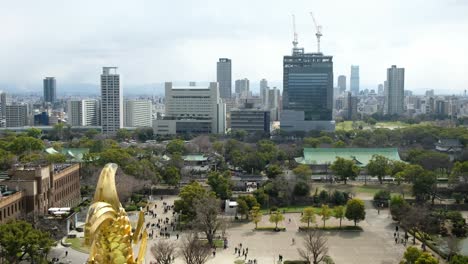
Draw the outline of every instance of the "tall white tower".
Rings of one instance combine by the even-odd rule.
[[[120,80],[120,76],[117,72],[117,67],[103,67],[103,72],[101,75],[101,117],[102,133],[110,135],[115,135],[118,129],[123,128],[123,94],[121,85]]]

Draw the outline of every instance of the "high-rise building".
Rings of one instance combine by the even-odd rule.
[[[334,131],[334,123],[332,115],[333,109],[333,67],[332,56],[326,56],[321,53],[304,53],[304,49],[300,48],[294,48],[292,55],[284,56],[283,63],[283,107],[281,113],[281,121],[280,125],[282,130],[291,131],[306,131],[315,130]]]
[[[387,82],[388,88],[386,98],[387,114],[391,115],[396,114],[402,114],[404,111],[404,68],[397,68],[396,65],[392,65],[391,68],[387,68]]]
[[[220,58],[218,62],[217,63],[217,81],[219,85],[219,89],[220,97],[223,98],[229,98],[231,97],[232,89],[232,67],[231,60],[227,58]]]
[[[344,93],[342,92],[346,91],[346,77],[345,75],[341,75],[339,76],[338,77],[338,88],[340,93]]]
[[[6,105],[6,127],[21,127],[29,125],[29,109],[27,104],[14,104],[12,105]]]
[[[12,104],[11,103],[11,99],[9,95],[5,92],[0,92],[0,119],[5,119],[6,115],[6,105]]]
[[[428,89],[425,93],[425,96],[428,97],[434,97],[435,94],[433,89],[429,90]]]
[[[231,131],[239,130],[243,130],[249,132],[259,132],[270,133],[270,111],[263,109],[245,108],[247,109],[235,109],[230,111],[231,119]]]
[[[353,96],[355,96],[359,95],[360,87],[359,67],[360,66],[355,65],[352,65],[351,68],[350,86],[350,90]]]
[[[354,96],[353,97],[351,92],[348,92],[347,99],[347,120],[353,120],[357,118],[358,99],[358,97]]]
[[[43,81],[43,96],[44,102],[49,103],[55,103],[56,101],[56,79],[53,77],[46,77]]]
[[[247,94],[250,90],[250,83],[248,79],[246,78],[242,79],[240,79],[235,81],[235,93],[241,95],[247,95]]]
[[[260,82],[260,99],[261,97],[263,107],[268,107],[268,81],[266,79],[262,79]]]
[[[379,84],[378,87],[378,95],[384,95],[384,85],[383,84]]]
[[[124,111],[125,115],[124,126],[127,127],[152,127],[152,105],[151,101],[147,100],[126,100],[124,103]],[[194,85],[189,85],[192,86]]]
[[[210,83],[208,87],[193,86],[183,87],[174,87],[171,82],[165,82],[165,96],[166,100],[165,113],[165,118],[162,120],[154,120],[153,125],[156,134],[172,134],[187,133],[198,134],[203,133],[224,134],[226,130],[226,106],[220,97],[218,83],[214,82]]]
[[[123,127],[123,98],[122,89],[120,81],[120,75],[116,73],[117,67],[103,67],[103,72],[101,75],[101,120],[102,132],[105,134],[114,135],[117,131],[119,129]]]
[[[84,100],[69,100],[67,106],[68,104],[68,123],[73,126],[100,126],[100,105],[98,100],[92,99],[86,99]]]

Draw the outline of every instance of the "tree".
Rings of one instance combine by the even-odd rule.
[[[127,140],[131,138],[131,132],[126,129],[121,128],[123,129],[118,129],[116,133],[116,137],[118,141],[122,141]]]
[[[364,202],[359,199],[355,198],[350,200],[347,203],[345,217],[349,220],[355,221],[354,222],[355,227],[357,223],[358,222],[365,219],[365,209]]]
[[[337,157],[337,158],[330,167],[331,170],[342,180],[343,180],[345,184],[347,183],[347,179],[350,178],[351,179],[355,179],[357,175],[358,175],[360,170],[353,160],[348,160],[344,158],[341,157]]]
[[[181,247],[180,252],[186,264],[202,264],[206,263],[208,259],[211,254],[211,248],[209,244],[205,243],[197,238],[196,234],[191,233],[184,237]]]
[[[67,158],[64,154],[58,153],[54,153],[56,154],[49,154],[46,156],[46,160],[51,164],[56,163],[65,163],[67,159]]]
[[[300,219],[301,222],[303,223],[307,223],[307,226],[309,229],[311,221],[312,223],[316,221],[315,213],[313,208],[312,207],[308,207],[303,210],[302,215]]]
[[[265,192],[264,188],[261,187],[254,191],[253,194],[256,199],[256,200],[262,207],[266,206],[269,200],[269,195],[266,193]]]
[[[37,128],[32,127],[32,128],[27,129],[26,134],[27,136],[32,137],[38,139],[40,138],[42,134],[42,130]]]
[[[196,216],[194,220],[194,225],[203,232],[205,233],[207,239],[210,246],[214,246],[214,237],[217,231],[221,225],[221,221],[218,217],[220,210],[220,200],[214,197],[209,196],[203,197],[196,200],[194,205]]]
[[[395,196],[391,196],[390,203],[390,212],[393,217],[397,220],[400,220],[404,214],[408,209],[409,206],[402,196],[398,195],[393,195]]]
[[[319,215],[320,215],[323,222],[323,227],[325,227],[325,222],[331,217],[332,213],[332,212],[328,206],[329,205],[322,204],[321,211],[320,209]]]
[[[247,209],[246,213],[247,213],[254,208],[252,207],[256,207],[260,206],[255,197],[256,196],[248,195],[242,195],[237,199],[238,203],[240,201],[245,202]]]
[[[0,255],[7,260],[7,263],[19,263],[25,261],[28,256],[33,262],[42,262],[46,261],[46,257],[54,242],[50,237],[48,233],[43,232],[38,229],[33,228],[32,225],[24,221],[15,221],[0,225]]]
[[[466,183],[468,182],[468,161],[464,161],[466,162],[456,162],[452,170],[452,172],[450,176],[452,182],[456,183],[459,182],[460,178]]]
[[[171,258],[175,257],[176,251],[176,245],[172,242],[165,240],[158,240],[151,248],[151,252],[156,261],[156,264],[169,264],[173,263]]]
[[[232,193],[231,191],[232,183],[230,179],[230,175],[229,172],[227,172],[222,174],[219,172],[211,172],[209,174],[207,183],[215,193],[217,197],[223,200],[225,200],[231,197]]]
[[[389,159],[384,156],[380,155],[373,155],[366,167],[367,168],[367,172],[372,176],[377,176],[381,185],[383,182],[383,177],[391,173],[391,168]]]
[[[237,201],[237,212],[242,215],[245,215],[248,220],[248,218],[249,208],[245,200],[243,199],[238,198]]]
[[[7,150],[0,149],[0,170],[1,170],[5,171],[11,168],[12,166],[16,161],[17,157],[10,152],[6,151]]]
[[[437,264],[440,262],[428,252],[423,252],[416,261],[415,264]]]
[[[174,202],[174,210],[177,212],[182,214],[187,217],[187,220],[192,220],[195,216],[195,211],[194,207],[195,201],[207,196],[214,195],[207,192],[205,188],[198,182],[195,181],[187,185],[182,188],[179,194],[180,199]]]
[[[452,264],[464,264],[468,263],[468,256],[456,255],[454,256],[453,256],[449,263]]]
[[[99,134],[99,131],[95,129],[90,129],[85,132],[85,136],[90,139],[92,139],[97,135]]]
[[[271,179],[275,178],[279,175],[283,174],[283,172],[280,166],[276,164],[275,164],[268,166],[268,167],[265,172],[266,172],[267,177]]]
[[[293,173],[298,177],[299,177],[304,180],[308,180],[308,178],[306,177],[310,177],[312,173],[312,172],[311,168],[307,165],[303,164],[299,164],[294,170],[293,168]]]
[[[153,128],[149,127],[140,127],[135,130],[134,134],[137,139],[142,142],[153,139],[154,135],[154,131]]]
[[[278,224],[279,222],[284,220],[284,216],[281,212],[277,211],[272,213],[271,214],[269,220],[269,222],[274,223],[275,223],[275,228],[277,231],[278,227]]]
[[[263,214],[260,211],[260,207],[256,206],[255,207],[254,206],[250,212],[250,216],[252,220],[255,224],[255,227],[256,229],[258,224],[262,219]]]
[[[308,184],[306,182],[300,181],[295,184],[294,189],[293,191],[294,195],[304,197],[304,196],[308,196],[310,192],[310,188]]]
[[[342,220],[345,216],[345,210],[344,206],[337,206],[336,207],[335,206],[333,210],[334,214],[334,217],[338,219],[339,219],[340,223],[340,229],[342,225]]]
[[[430,211],[426,208],[422,206],[412,207],[414,206],[408,206],[404,213],[402,215],[400,222],[403,227],[407,230],[413,232],[413,244],[417,243],[416,242],[416,236],[424,237],[423,232],[429,233],[432,232],[438,232],[440,224],[435,217],[430,215]]]
[[[298,253],[303,259],[309,263],[317,264],[322,262],[326,256],[328,252],[327,240],[322,231],[315,229],[313,230],[307,230],[307,234],[304,238],[304,248],[298,249]]]
[[[170,185],[172,186],[176,186],[179,184],[180,180],[180,173],[179,169],[174,166],[167,166],[162,174],[162,177],[165,183]]]
[[[432,197],[432,201],[434,204],[434,200],[435,196],[434,193],[435,185],[437,181],[436,176],[433,172],[429,171],[425,171],[425,172],[421,174],[414,178],[412,188],[413,194],[416,198],[416,200],[421,201],[425,201]]]
[[[417,248],[413,246],[409,246],[404,253],[404,263],[410,264],[414,264],[419,257],[421,256],[422,252],[422,251]]]
[[[169,142],[166,147],[166,151],[170,154],[178,153],[182,155],[183,154],[185,154],[186,150],[184,143],[184,141],[180,139],[174,139]]]
[[[16,137],[11,143],[9,149],[14,153],[18,155],[20,155],[27,151],[31,152],[32,151],[41,151],[44,149],[44,145],[42,141],[36,138],[27,136],[19,136],[21,137]]]

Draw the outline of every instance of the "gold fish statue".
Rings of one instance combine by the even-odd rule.
[[[87,264],[138,264],[143,263],[147,244],[147,231],[143,230],[144,218],[143,210],[139,212],[139,217],[135,231],[132,234],[132,228],[128,217],[118,198],[115,182],[115,176],[118,166],[113,163],[108,163],[102,170],[96,187],[96,191],[91,205],[88,211],[85,228],[85,244],[91,247]],[[137,258],[135,260],[132,244],[136,244],[141,241]]]

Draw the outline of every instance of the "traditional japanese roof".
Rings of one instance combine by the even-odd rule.
[[[401,161],[397,148],[304,148],[304,157],[295,158],[296,162],[301,164],[314,165],[320,165],[331,164],[335,161],[337,157],[341,157],[346,159],[350,159],[355,161],[357,165],[365,167],[371,159],[373,155],[380,155],[385,157],[391,160]]]

